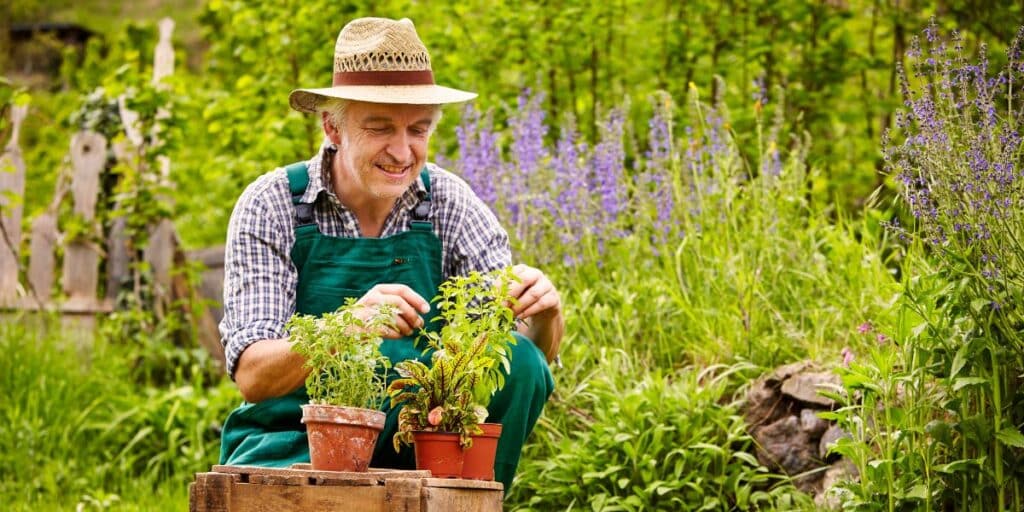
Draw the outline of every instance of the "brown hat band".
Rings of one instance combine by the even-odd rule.
[[[360,86],[415,85],[434,85],[432,70],[415,70],[413,71],[359,71],[337,72],[333,73],[333,86],[340,86],[347,85]]]

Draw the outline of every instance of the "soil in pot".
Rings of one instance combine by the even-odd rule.
[[[302,422],[306,424],[310,450],[311,465],[314,470],[367,472],[377,439],[384,426],[386,415],[381,411],[359,408],[308,404],[302,406],[303,412]]]
[[[430,470],[433,476],[437,478],[459,478],[462,474],[464,462],[464,451],[460,444],[460,438],[458,434],[445,432],[430,432],[421,431],[413,433],[416,464],[417,469],[424,470]]]
[[[465,459],[461,478],[494,481],[494,463],[497,446],[503,426],[497,423],[483,423],[479,425],[484,432],[480,435],[471,436],[473,440],[472,446],[465,451]]]

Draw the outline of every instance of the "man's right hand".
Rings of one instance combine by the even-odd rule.
[[[381,337],[394,339],[413,334],[414,330],[423,327],[424,321],[421,315],[430,312],[430,306],[427,301],[408,286],[400,284],[386,284],[382,283],[374,286],[358,300],[357,304],[363,306],[366,311],[365,319],[370,317],[375,311],[377,305],[386,304],[394,306],[396,310],[393,326],[385,329],[380,333]]]

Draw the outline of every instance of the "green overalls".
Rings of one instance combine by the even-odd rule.
[[[430,209],[430,184],[426,168],[420,174],[428,193],[415,208],[409,230],[387,238],[347,238],[322,235],[313,219],[313,205],[300,202],[309,180],[305,161],[286,167],[296,216],[295,243],[290,254],[298,272],[296,311],[303,314],[318,315],[335,310],[349,297],[359,298],[378,283],[405,284],[428,300],[436,296],[442,279],[441,265],[442,249],[428,216]],[[302,405],[309,400],[303,385],[288,395],[255,403],[244,403],[228,416],[222,432],[220,464],[284,467],[310,461],[305,426],[300,422]],[[510,488],[522,447],[553,390],[553,380],[543,355],[530,340],[515,332],[518,343],[511,347],[511,371],[504,388],[491,398],[488,421],[503,424],[495,464],[496,479]],[[415,467],[412,447],[406,447],[398,454],[393,449],[392,438],[397,429],[398,408],[392,409],[387,401],[381,409],[387,413],[386,425],[377,443],[371,465],[375,467],[410,469]],[[383,341],[380,351],[394,362],[416,358],[428,363],[429,355],[423,355],[424,345],[416,346],[414,337]],[[434,321],[436,306],[424,318],[427,329],[439,329]],[[397,376],[391,369],[388,382]]]

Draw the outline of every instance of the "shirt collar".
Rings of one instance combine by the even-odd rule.
[[[325,193],[335,205],[343,207],[330,185],[331,181],[330,170],[332,166],[333,159],[337,152],[337,148],[329,139],[325,138],[316,154],[307,162],[309,182],[301,202],[306,203],[313,203],[321,192]],[[426,188],[422,179],[416,179],[398,200],[392,212],[410,210],[418,203],[421,192],[425,192]]]

